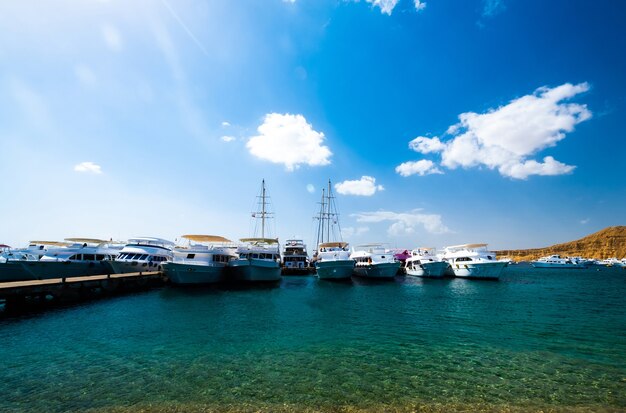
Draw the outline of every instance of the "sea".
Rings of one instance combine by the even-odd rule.
[[[521,264],[508,266],[499,282],[452,278],[440,280],[401,276],[392,281],[327,282],[313,277],[284,277],[278,285],[249,287],[176,288],[172,286],[23,314],[0,314],[0,412],[438,412],[626,412],[626,269],[597,267],[586,270],[549,270]]]

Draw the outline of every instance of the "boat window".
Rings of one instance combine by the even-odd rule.
[[[487,258],[488,260],[492,260],[493,258],[492,257],[488,255]]]
[[[73,255],[68,259],[73,260],[79,260],[80,254],[75,254]]]
[[[189,254],[187,254],[187,259],[193,259],[195,258],[195,254],[191,253]]]
[[[248,258],[248,254],[240,254],[240,258],[242,259],[246,259]]]
[[[252,253],[252,258],[259,258],[259,254],[254,253],[253,255]]]
[[[95,255],[93,254],[83,254],[83,260],[90,261],[88,260],[92,261],[95,260]]]
[[[96,260],[99,260],[100,261],[105,259],[105,255],[103,254],[97,254],[96,256]]]

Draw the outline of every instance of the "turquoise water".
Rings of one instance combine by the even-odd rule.
[[[551,271],[511,265],[500,281],[440,280],[398,277],[395,282],[368,282],[336,283],[319,281],[314,277],[285,277],[277,287],[244,289],[186,289],[166,288],[27,315],[0,319],[0,412],[131,411],[513,411],[626,411],[626,270]]]

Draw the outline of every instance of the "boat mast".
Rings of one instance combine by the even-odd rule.
[[[328,189],[327,198],[328,196],[327,210],[328,212],[326,217],[327,221],[327,242],[330,242],[330,236],[331,216],[331,212],[332,214],[331,207],[331,195],[332,197],[331,188],[331,182],[329,178],[328,185]]]
[[[262,223],[261,234],[261,238],[265,238],[264,232],[265,228],[265,183],[263,178],[262,183]]]
[[[325,206],[325,189],[322,189],[322,196],[320,204],[321,206],[319,214],[317,218],[318,220],[317,241],[316,245],[320,245],[319,244],[324,242],[324,221],[323,221]]]

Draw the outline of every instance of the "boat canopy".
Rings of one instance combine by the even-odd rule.
[[[99,239],[85,238],[65,238],[65,242],[66,241],[77,243],[99,244],[103,244],[109,241]]]
[[[369,244],[365,244],[357,245],[356,247],[370,248],[375,247],[383,247],[384,244],[380,243],[371,243]]]
[[[278,243],[278,239],[266,238],[243,238],[239,241],[246,243],[259,244],[263,243],[268,244],[276,244]]]
[[[0,244],[0,249],[12,248],[8,245],[4,244]]]
[[[487,247],[488,244],[482,243],[481,243],[478,243],[474,244],[465,244],[453,246],[449,246],[445,248],[452,249],[473,248],[475,248]]]
[[[221,236],[211,235],[182,235],[182,237],[187,239],[191,241],[200,242],[213,242],[228,243],[232,242],[232,241]]]
[[[319,248],[336,248],[334,247],[344,248],[348,246],[348,243],[346,242],[326,242],[328,243],[323,243],[319,244]]]
[[[29,244],[41,245],[60,246],[67,246],[72,244],[68,242],[58,241],[29,241]]]
[[[151,237],[135,237],[128,240],[128,244],[151,245],[175,246],[175,244],[171,241],[163,239]]]

